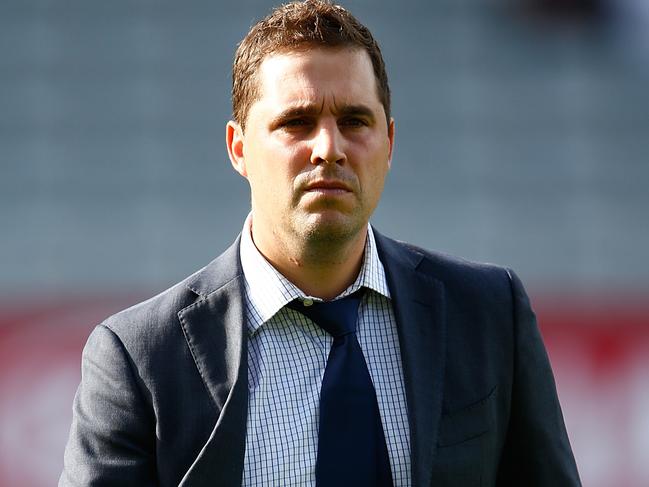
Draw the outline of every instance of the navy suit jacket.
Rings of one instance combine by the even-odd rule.
[[[375,232],[379,254],[386,271],[396,317],[406,390],[411,442],[412,485],[417,486],[538,486],[557,487],[581,485],[565,429],[551,369],[527,296],[520,282],[512,272],[495,266],[471,263],[397,242]],[[245,446],[248,389],[247,376],[247,337],[244,308],[244,289],[238,240],[228,250],[203,269],[158,296],[112,316],[92,331],[82,357],[82,379],[74,403],[74,415],[59,486],[241,486]]]

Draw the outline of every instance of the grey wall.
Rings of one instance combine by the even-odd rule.
[[[230,62],[236,45],[254,19],[263,16],[273,3],[258,1],[227,3],[204,1],[0,1],[0,291],[4,296],[104,290],[159,290],[201,266],[226,247],[240,229],[248,208],[247,185],[230,167],[224,147],[224,125],[229,117]],[[397,140],[392,172],[374,223],[384,232],[427,247],[514,267],[532,285],[551,288],[649,287],[649,228],[647,214],[649,203],[649,105],[647,68],[611,28],[538,21],[519,15],[495,1],[358,1],[344,3],[374,31],[382,46],[391,78]]]

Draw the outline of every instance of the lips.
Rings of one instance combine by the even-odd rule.
[[[346,184],[340,181],[332,180],[321,180],[319,181],[315,181],[311,183],[306,186],[306,191],[338,192],[352,192],[351,188]]]

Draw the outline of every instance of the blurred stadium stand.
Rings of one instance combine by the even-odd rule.
[[[644,0],[438,0],[418,1],[356,0],[343,3],[373,30],[384,50],[391,82],[398,141],[385,195],[373,222],[384,233],[431,248],[512,267],[521,275],[534,301],[555,369],[566,420],[584,484],[591,487],[649,486],[649,261],[649,95],[649,8]],[[230,117],[230,68],[234,47],[254,20],[261,17],[277,2],[239,1],[236,6],[205,0],[175,1],[0,0],[0,307],[0,485],[31,487],[53,484],[60,472],[83,344],[92,326],[108,314],[162,290],[209,261],[228,245],[240,229],[249,207],[246,183],[230,169],[223,142],[225,121]]]

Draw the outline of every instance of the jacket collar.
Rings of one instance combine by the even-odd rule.
[[[410,425],[412,485],[430,485],[433,461],[437,439],[442,406],[446,349],[445,293],[443,283],[424,271],[426,260],[424,254],[416,248],[387,238],[375,231],[379,253],[386,270],[387,280],[393,296],[393,303],[398,329]]]
[[[216,407],[218,419],[207,442],[182,480],[179,486],[210,485],[216,481],[220,486],[241,485],[245,448],[245,436],[247,416],[248,389],[247,384],[247,347],[245,327],[243,279],[239,256],[239,237],[229,249],[203,269],[185,281],[185,286],[200,296],[198,300],[178,313],[183,332],[197,368]]]
[[[204,299],[212,293],[225,285],[230,281],[238,278],[243,275],[239,254],[241,235],[239,235],[231,246],[224,252],[202,269],[190,276],[185,281],[185,286]]]

